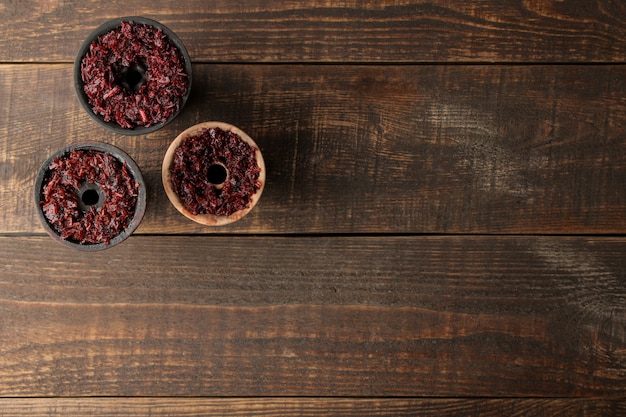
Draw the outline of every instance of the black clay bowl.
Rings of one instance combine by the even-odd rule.
[[[114,246],[128,238],[139,225],[144,215],[146,206],[146,189],[144,180],[136,163],[124,152],[118,148],[104,143],[89,142],[70,145],[57,151],[46,160],[41,167],[36,178],[34,193],[34,199],[38,216],[46,232],[55,240],[69,247],[82,251],[96,251],[106,249]],[[98,243],[81,243],[75,240],[63,238],[50,222],[44,212],[45,188],[51,177],[51,164],[58,158],[62,159],[68,156],[74,150],[86,151],[91,150],[112,156],[118,163],[126,165],[126,172],[138,186],[137,195],[134,211],[128,219],[128,224],[116,236],[111,236],[109,242],[102,241]],[[78,203],[78,209],[83,213],[94,204],[99,211],[105,203],[112,201],[105,191],[97,184],[84,182],[70,192],[74,194],[71,198]]]
[[[81,46],[74,64],[74,83],[77,95],[80,103],[90,117],[102,126],[117,133],[128,135],[137,135],[149,133],[158,130],[174,119],[180,112],[187,101],[191,91],[192,77],[192,66],[190,57],[183,43],[169,28],[154,20],[137,16],[130,16],[114,19],[106,22],[93,31]],[[122,26],[122,22],[132,22],[161,30],[179,51],[184,61],[184,69],[187,76],[187,89],[177,110],[167,120],[158,122],[147,127],[138,125],[131,127],[123,127],[114,120],[106,121],[103,116],[95,112],[84,89],[85,85],[82,76],[82,62],[85,56],[89,51],[92,43],[104,35]],[[151,74],[148,64],[142,67],[133,63],[121,70],[122,75],[115,81],[120,87],[131,91],[131,94],[136,94]],[[105,96],[109,93],[103,91],[101,95]],[[158,90],[153,93],[159,94]]]
[[[210,226],[220,226],[229,224],[240,219],[250,212],[257,203],[263,191],[266,180],[266,170],[264,160],[260,150],[253,139],[240,129],[228,123],[214,121],[196,124],[178,135],[170,145],[163,160],[162,169],[162,182],[167,195],[173,206],[186,217],[198,223]],[[210,213],[200,214],[193,214],[185,205],[175,190],[173,185],[171,168],[177,150],[186,139],[200,135],[204,130],[216,128],[228,133],[233,132],[239,141],[247,143],[254,151],[253,158],[259,170],[257,181],[261,186],[249,196],[249,203],[246,207],[227,215],[219,215]],[[218,156],[215,161],[208,160],[204,161],[207,168],[206,174],[211,188],[223,190],[227,182],[239,186],[243,180],[230,172],[231,162],[224,156]],[[216,172],[211,168],[217,168]],[[235,167],[238,162],[234,162]]]

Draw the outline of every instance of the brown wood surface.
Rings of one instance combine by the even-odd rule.
[[[626,66],[421,66],[195,65],[194,94],[179,118],[165,128],[147,136],[129,137],[112,134],[95,124],[78,104],[72,85],[70,64],[50,65],[0,65],[0,131],[2,135],[0,165],[4,181],[0,182],[0,233],[41,233],[31,190],[37,170],[49,155],[69,143],[96,140],[116,144],[136,159],[146,180],[149,194],[147,212],[138,233],[203,233],[216,231],[191,222],[178,213],[168,201],[161,183],[161,163],[168,145],[183,130],[200,121],[218,120],[235,124],[252,136],[261,148],[267,167],[267,186],[259,204],[245,220],[218,230],[222,232],[285,233],[624,233],[626,229],[626,146],[624,124],[626,117]],[[35,88],[19,88],[31,82]]]
[[[626,6],[618,0],[520,1],[482,0],[470,1],[400,1],[380,0],[331,2],[320,0],[277,2],[178,0],[132,2],[121,0],[100,1],[96,0],[45,0],[28,2],[5,0],[0,6],[0,61],[59,62],[73,61],[81,43],[95,27],[110,19],[128,15],[140,15],[158,20],[174,30],[187,46],[194,62],[520,62],[623,62],[626,55]]]
[[[45,237],[0,238],[0,252],[14,263],[0,267],[0,328],[4,334],[0,359],[0,392],[8,396],[232,396],[396,396],[565,397],[622,396],[626,387],[626,323],[625,240],[621,238],[531,237],[239,237],[133,236],[127,243],[99,253],[80,256]]]
[[[626,5],[619,0],[517,1],[233,1],[5,0],[0,2],[0,416],[209,415],[621,416],[626,413]],[[72,65],[81,42],[100,24],[114,17],[140,15],[161,21],[181,37],[193,59],[194,79],[191,99],[177,119],[163,129],[145,136],[121,136],[98,127],[78,104],[72,81]],[[117,247],[91,255],[71,250],[46,237],[36,215],[33,188],[36,172],[49,155],[67,144],[92,140],[115,144],[133,156],[143,172],[148,192],[147,213],[136,234]],[[161,185],[161,161],[170,142],[188,126],[213,119],[238,125],[260,145],[267,168],[267,184],[259,204],[242,221],[217,229],[197,225],[180,215],[168,201]]]
[[[32,417],[46,417],[62,415],[90,415],[154,417],[175,416],[197,417],[214,416],[285,416],[292,417],[318,415],[362,416],[369,417],[373,415],[393,417],[397,416],[470,417],[474,416],[497,417],[505,416],[510,417],[530,416],[537,417],[566,417],[575,415],[581,417],[601,417],[626,414],[626,402],[605,400],[521,399],[497,399],[493,400],[465,399],[358,399],[316,398],[270,398],[238,399],[171,399],[155,398],[125,399],[95,398],[67,399],[0,399],[0,416],[7,417],[27,416]]]

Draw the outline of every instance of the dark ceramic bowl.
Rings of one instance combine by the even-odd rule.
[[[76,91],[80,104],[91,118],[104,127],[117,133],[128,135],[137,135],[149,133],[158,130],[174,119],[180,112],[186,103],[190,94],[192,85],[192,66],[190,57],[182,41],[169,28],[158,22],[147,18],[136,16],[129,16],[111,20],[103,24],[93,31],[81,46],[74,64],[74,83]],[[121,22],[132,22],[161,29],[165,35],[169,38],[180,52],[184,60],[185,69],[188,79],[188,86],[187,91],[177,112],[164,122],[155,124],[148,127],[138,126],[131,128],[124,128],[114,121],[106,122],[102,116],[95,113],[84,90],[84,84],[81,74],[81,63],[89,49],[92,42],[101,36],[121,26]],[[145,71],[134,71],[132,75],[140,78],[144,77]]]
[[[71,248],[83,251],[96,251],[106,249],[116,245],[128,238],[139,225],[144,215],[146,206],[146,186],[138,166],[127,154],[118,148],[108,144],[102,143],[89,142],[70,145],[52,154],[42,165],[36,178],[34,193],[34,199],[38,216],[46,232],[55,240]],[[45,217],[41,203],[44,199],[42,194],[45,182],[49,175],[49,168],[53,160],[67,155],[74,150],[93,150],[109,154],[122,163],[126,164],[128,172],[139,185],[137,200],[134,214],[127,228],[111,239],[110,243],[83,244],[62,238]],[[93,184],[85,184],[75,191],[80,205],[102,204],[106,197],[103,191]],[[93,197],[94,201],[88,202]]]

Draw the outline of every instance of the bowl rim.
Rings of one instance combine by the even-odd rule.
[[[82,142],[68,145],[58,150],[49,156],[40,167],[36,179],[34,189],[34,201],[39,219],[47,234],[58,242],[68,247],[82,251],[92,252],[107,249],[116,245],[127,239],[136,229],[140,224],[145,214],[147,195],[145,182],[138,166],[130,156],[119,148],[111,144],[96,142]],[[135,212],[128,226],[108,243],[84,244],[75,242],[62,238],[59,234],[49,223],[43,212],[41,203],[43,185],[49,170],[50,165],[54,159],[68,154],[74,150],[93,150],[103,152],[109,154],[114,157],[119,161],[126,164],[129,172],[139,185],[136,207]]]
[[[187,50],[182,41],[173,31],[163,24],[155,20],[140,16],[126,16],[108,20],[103,23],[91,32],[81,45],[75,59],[73,73],[74,85],[79,102],[81,106],[93,120],[102,126],[117,133],[128,135],[137,135],[150,133],[160,129],[176,118],[182,110],[189,98],[192,87],[192,62]],[[89,49],[91,44],[94,40],[116,28],[121,27],[122,22],[133,22],[148,25],[162,30],[179,50],[184,60],[185,69],[188,79],[188,87],[178,111],[167,120],[148,127],[137,126],[132,128],[124,128],[115,122],[105,122],[102,116],[95,113],[89,103],[88,98],[83,88],[84,84],[81,73],[81,65],[83,58]]]
[[[217,121],[209,121],[196,124],[181,132],[170,144],[165,154],[162,165],[162,182],[167,196],[173,206],[182,214],[189,219],[201,224],[209,226],[221,226],[229,224],[241,219],[251,211],[257,204],[265,187],[266,181],[266,170],[265,163],[260,148],[250,136],[237,127],[229,123]],[[244,141],[255,148],[255,158],[260,170],[258,181],[261,183],[261,187],[251,196],[250,201],[247,207],[232,214],[227,216],[220,216],[212,214],[200,214],[194,215],[183,205],[179,197],[171,185],[171,176],[169,169],[173,159],[174,153],[184,138],[193,136],[208,128],[217,128],[235,133]]]

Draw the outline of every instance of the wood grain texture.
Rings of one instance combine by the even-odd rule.
[[[298,416],[626,416],[626,65],[626,4],[620,0],[517,1],[405,0],[172,1],[1,0],[0,9],[0,416],[199,416],[203,415]],[[97,127],[79,106],[72,85],[72,64],[83,40],[102,22],[125,15],[139,15],[159,20],[179,35],[189,50],[194,66],[194,89],[187,107],[171,125],[145,136],[120,136]],[[137,234],[111,250],[90,254],[74,252],[43,235],[33,199],[35,173],[50,154],[67,144],[93,140],[117,145],[138,161],[148,188],[148,209]],[[263,197],[249,216],[234,224],[216,230],[192,223],[172,208],[161,185],[161,161],[171,140],[190,125],[209,120],[227,121],[243,129],[260,145],[269,174]]]
[[[193,417],[216,416],[287,416],[292,417],[340,415],[349,417],[366,416],[409,416],[482,417],[531,417],[566,417],[574,415],[581,417],[595,417],[618,416],[626,413],[626,401],[575,399],[409,399],[354,399],[332,398],[235,398],[219,399],[197,398],[77,398],[46,398],[42,399],[0,399],[0,417],[46,417],[61,416],[65,417],[94,415],[111,417],[118,416],[156,417],[175,416]]]
[[[96,125],[79,106],[71,82],[71,65],[23,65],[0,66],[0,233],[42,233],[31,194],[37,169],[50,154],[69,143],[96,140],[115,144],[130,154],[140,166],[148,186],[148,208],[138,233],[498,233],[626,233],[626,135],[623,128],[626,117],[626,68],[619,66],[423,66],[196,65],[193,95],[180,116],[171,124],[151,135],[135,137],[117,136]],[[167,148],[179,132],[200,121],[218,120],[235,124],[250,135],[260,145],[268,170],[267,185],[258,206],[242,221],[217,230],[198,225],[181,216],[168,201],[161,183],[161,162]]]
[[[626,260],[626,240],[621,238],[475,237],[253,237],[187,236],[175,237],[135,236],[108,251],[86,255],[78,254],[44,237],[0,237],[0,251],[7,262],[0,266],[0,391],[5,396],[318,396],[590,397],[621,398],[626,390]]]
[[[27,2],[3,1],[0,7],[0,62],[43,61],[73,61],[80,45],[93,29],[107,20],[127,15],[140,15],[156,19],[171,28],[183,40],[195,62],[490,62],[623,62],[626,55],[626,8],[620,0],[579,0],[563,2],[528,1],[504,2],[496,0],[456,1],[399,1],[381,0],[329,2],[324,0],[295,0],[284,2],[246,2],[189,0],[184,2],[169,0],[133,2],[121,1],[74,0],[70,1],[32,0]]]

